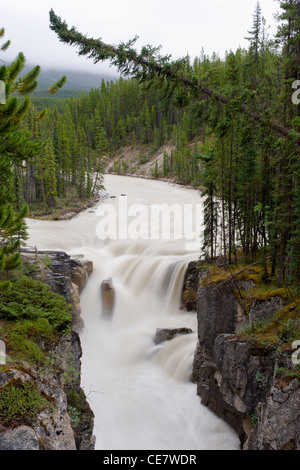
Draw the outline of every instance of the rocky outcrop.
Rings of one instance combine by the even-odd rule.
[[[79,259],[73,259],[64,252],[37,252],[28,248],[22,253],[23,259],[32,264],[38,264],[39,268],[34,274],[36,278],[50,285],[55,292],[64,296],[72,307],[72,323],[70,333],[62,335],[54,348],[48,351],[48,359],[52,366],[47,369],[47,364],[42,371],[35,370],[32,365],[24,362],[18,362],[17,367],[7,364],[0,372],[0,389],[11,384],[28,382],[37,389],[44,400],[45,404],[32,424],[23,423],[10,429],[0,428],[0,450],[93,450],[95,442],[93,434],[94,416],[86,397],[80,385],[81,362],[80,358],[82,354],[80,340],[77,330],[83,325],[80,316],[80,293],[83,289],[92,270],[92,262]]]
[[[102,313],[105,315],[112,315],[114,309],[115,301],[115,290],[112,283],[112,278],[108,278],[110,279],[104,280],[101,284],[101,289],[102,309]]]
[[[191,261],[187,267],[183,284],[182,295],[181,297],[183,306],[188,311],[197,311],[197,291],[198,289],[200,272],[196,261]]]
[[[39,450],[40,448],[38,438],[34,430],[30,426],[22,425],[12,430],[8,430],[1,432],[0,436],[0,450],[18,450],[16,451],[25,450]]]
[[[246,448],[261,450],[271,450],[275,449],[286,450],[300,450],[300,444],[299,421],[300,397],[300,384],[298,379],[291,379],[285,384],[281,385],[278,381],[272,386],[269,394],[265,402],[260,404],[257,408],[257,423],[249,437],[249,441]]]
[[[176,337],[180,335],[184,335],[193,333],[193,332],[190,328],[184,327],[180,327],[182,328],[158,328],[156,329],[156,333],[154,338],[154,342],[155,344],[159,344],[165,341],[169,341]]]
[[[250,306],[248,319],[250,323],[251,322],[265,320],[271,318],[274,313],[280,309],[283,305],[283,301],[282,297],[278,296],[274,296],[265,300],[261,300],[257,299],[253,301],[251,306]]]
[[[83,326],[83,322],[81,316],[80,299],[80,295],[86,285],[87,281],[93,270],[93,263],[79,255],[75,258],[71,257],[66,253],[61,251],[38,251],[34,248],[30,247],[26,247],[22,249],[22,256],[23,260],[34,265],[38,264],[39,268],[37,272],[33,273],[33,277],[49,285],[53,291],[65,297],[72,307],[72,330],[79,331]]]
[[[42,449],[53,450],[76,450],[76,444],[70,418],[67,412],[67,397],[61,385],[52,377],[46,377],[37,373],[34,369],[27,364],[22,363],[23,371],[17,369],[11,368],[7,371],[1,372],[1,379],[2,387],[8,386],[12,383],[16,384],[18,380],[23,384],[27,382],[33,384],[47,400],[49,404],[39,413],[35,423],[30,426],[24,425],[18,426],[11,430],[7,430],[0,434],[0,450],[38,450]]]
[[[245,315],[235,293],[237,284],[232,281],[212,285],[205,282],[205,273],[200,276],[197,296],[198,342],[194,358],[192,381],[197,384],[197,390],[202,402],[233,427],[239,435],[242,450],[265,450],[300,449],[299,425],[300,419],[300,384],[297,378],[282,380],[276,371],[283,367],[289,369],[291,365],[291,354],[287,349],[284,356],[280,356],[271,348],[262,351],[255,348],[239,334],[241,328],[254,319],[268,318],[282,306],[282,299],[277,297],[254,303],[250,315]]]

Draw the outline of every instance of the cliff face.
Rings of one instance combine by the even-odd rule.
[[[254,306],[250,314],[245,314],[236,296],[236,284],[232,281],[211,285],[205,281],[208,272],[198,271],[197,311],[198,323],[198,342],[195,354],[192,379],[197,385],[197,390],[202,402],[233,427],[240,437],[241,450],[267,450],[300,449],[300,381],[290,376],[283,377],[276,372],[283,367],[287,370],[291,367],[291,352],[287,349],[284,355],[280,355],[272,348],[262,351],[255,348],[238,333],[253,318],[259,318],[263,315],[272,316],[282,304],[277,298],[273,297]],[[192,263],[188,269],[186,279],[190,279],[189,268],[193,273],[195,267]],[[184,291],[189,289],[185,284]]]
[[[0,390],[11,385],[24,387],[24,384],[39,392],[39,394],[46,398],[50,405],[45,407],[39,412],[35,421],[28,426],[26,422],[9,429],[0,426],[0,450],[94,450],[94,439],[93,432],[94,416],[83,391],[80,385],[81,357],[82,353],[79,335],[77,331],[82,325],[82,321],[80,317],[80,302],[79,295],[85,285],[93,267],[91,262],[78,259],[71,259],[66,253],[58,252],[35,252],[30,250],[23,253],[23,257],[29,262],[35,264],[39,259],[39,265],[43,266],[36,274],[36,278],[50,285],[53,291],[65,297],[72,308],[72,323],[70,332],[61,336],[53,349],[48,351],[48,363],[51,367],[45,365],[42,371],[36,369],[30,364],[23,361],[12,365],[8,362],[0,371]]]

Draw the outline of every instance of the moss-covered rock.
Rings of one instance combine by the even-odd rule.
[[[239,267],[230,271],[219,265],[208,269],[203,281],[200,281],[197,297],[198,333],[199,340],[195,354],[192,379],[197,385],[197,389],[203,403],[233,427],[239,435],[242,449],[280,450],[289,448],[300,449],[298,424],[300,419],[300,368],[292,363],[291,341],[300,338],[300,300],[291,299],[291,292],[269,281],[265,283],[259,268],[246,269]]]

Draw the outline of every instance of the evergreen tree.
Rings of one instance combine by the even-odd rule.
[[[101,108],[101,124],[105,129],[111,153],[120,145],[120,137],[126,128],[125,138],[133,137],[136,142],[145,143],[153,148],[171,138],[174,148],[169,159],[163,158],[163,176],[170,170],[181,183],[200,182],[205,185],[205,223],[204,246],[208,256],[215,256],[217,242],[226,261],[236,261],[237,251],[241,249],[245,258],[252,259],[259,255],[263,259],[265,275],[267,275],[266,254],[270,252],[272,259],[271,275],[275,275],[279,266],[283,278],[288,275],[299,278],[297,267],[300,263],[299,175],[300,107],[292,103],[293,82],[300,77],[300,0],[280,1],[281,13],[276,42],[268,40],[266,23],[259,2],[255,8],[252,27],[248,32],[249,48],[230,52],[223,61],[215,54],[209,57],[203,53],[190,65],[189,56],[173,62],[169,56],[161,56],[158,49],[151,46],[143,47],[139,53],[134,48],[135,40],[115,47],[82,35],[74,28],[70,29],[51,9],[50,16],[51,29],[55,31],[62,42],[76,46],[81,54],[92,58],[95,62],[106,60],[118,67],[123,76],[131,76],[133,80],[102,86],[101,91],[105,97],[105,106]],[[199,175],[199,156],[195,147],[193,152],[187,143],[193,139],[204,142],[200,155],[202,175]],[[131,101],[125,97],[130,87]]]
[[[253,16],[253,30],[249,31],[250,37],[245,38],[250,41],[250,47],[249,52],[254,64],[254,77],[256,80],[259,65],[260,51],[261,42],[260,44],[261,34],[262,22],[261,9],[259,1],[256,6],[255,12]]]
[[[49,137],[46,143],[44,154],[43,164],[44,172],[45,197],[47,205],[51,208],[53,208],[56,206],[57,196],[57,182],[56,173],[57,175],[55,158],[52,143]]]
[[[0,233],[0,263],[1,277],[6,279],[0,285],[1,290],[10,288],[9,272],[17,268],[21,262],[19,250],[22,240],[26,239],[26,226],[24,220],[28,212],[27,206],[20,207],[21,199],[14,186],[19,169],[24,167],[24,162],[30,167],[30,161],[40,150],[40,143],[32,140],[30,132],[22,127],[22,121],[30,109],[30,101],[28,96],[37,86],[37,78],[40,72],[40,67],[36,66],[24,76],[20,77],[25,64],[25,56],[20,52],[16,59],[9,66],[3,65],[0,69],[0,80],[5,83],[5,102],[0,105]],[[65,76],[57,85],[55,92],[65,83]],[[1,47],[2,52],[9,46],[9,40]],[[18,94],[24,98],[20,100],[14,94]],[[37,119],[43,117],[43,113],[35,118]],[[5,34],[2,28],[1,37]]]

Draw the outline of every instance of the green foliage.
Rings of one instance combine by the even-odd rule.
[[[147,45],[138,52],[135,48],[136,39],[114,46],[81,34],[75,27],[71,28],[50,10],[50,27],[63,43],[75,46],[80,56],[84,55],[96,62],[106,60],[117,66],[122,75],[133,79],[109,83],[102,82],[99,89],[72,99],[62,112],[54,110],[43,131],[48,138],[52,133],[51,123],[61,119],[72,137],[66,152],[61,149],[56,153],[64,172],[62,186],[76,183],[79,195],[86,194],[90,187],[92,169],[97,167],[104,143],[107,157],[126,144],[138,143],[154,149],[172,139],[174,147],[168,162],[165,155],[162,170],[163,175],[174,174],[180,183],[205,186],[204,243],[203,249],[206,255],[212,258],[221,253],[225,262],[237,264],[237,253],[241,251],[247,261],[260,256],[263,261],[265,279],[272,278],[278,269],[280,278],[284,283],[300,282],[299,265],[300,260],[299,177],[300,107],[293,105],[291,84],[299,77],[299,27],[300,9],[298,0],[280,2],[279,25],[274,39],[270,40],[259,2],[254,11],[252,27],[248,32],[249,48],[228,53],[222,61],[215,53],[210,58],[203,53],[191,65],[189,57],[173,61],[170,56],[160,56],[160,49]],[[114,169],[120,172],[128,171],[117,162]],[[75,154],[78,159],[77,169],[65,161],[74,162]],[[199,142],[193,150],[188,143],[194,139]],[[266,255],[271,255],[272,265],[267,268]],[[153,175],[158,176],[158,168],[153,167]],[[63,155],[68,155],[68,159],[63,161]],[[17,103],[11,102],[11,110]]]
[[[67,80],[66,76],[62,76],[57,82],[50,86],[48,90],[50,95],[53,95],[57,93],[65,84]]]
[[[9,279],[10,273],[20,266],[21,262],[19,251],[22,241],[27,239],[25,218],[28,214],[28,209],[22,196],[22,181],[20,175],[30,160],[36,156],[41,149],[41,144],[37,139],[33,139],[29,131],[24,128],[23,121],[30,109],[30,100],[28,96],[38,86],[37,79],[40,72],[40,67],[36,66],[24,76],[20,76],[25,66],[25,57],[23,53],[19,53],[15,60],[9,65],[3,65],[0,69],[1,80],[5,82],[5,103],[0,105],[0,220],[0,292],[9,290],[11,286]],[[1,50],[5,51],[9,45],[9,40],[2,46]],[[57,90],[64,83],[63,79],[53,91]],[[0,37],[4,37],[4,29],[2,28]],[[39,119],[45,114],[41,112]]]
[[[41,393],[33,382],[29,381],[22,383],[21,379],[8,382],[10,383],[0,389],[0,422],[6,426],[17,426],[22,424],[31,425],[36,421],[38,413],[45,408],[52,406],[50,402],[41,395]]]
[[[88,409],[87,401],[86,401],[84,393],[82,389],[77,390],[73,388],[70,388],[67,393],[68,409],[68,413],[72,422],[72,424],[76,426],[76,425],[80,423],[82,414]]]
[[[12,288],[9,293],[4,293],[0,298],[0,319],[4,320],[17,321],[28,319],[34,321],[42,319],[47,321],[52,328],[60,332],[69,325],[71,318],[68,307],[63,297],[53,292],[49,286],[39,281],[25,276],[12,282]]]
[[[56,340],[56,332],[47,319],[41,317],[34,320],[28,320],[18,321],[11,331],[9,337],[9,346],[12,352],[12,356],[14,360],[24,360],[32,363],[36,365],[41,364],[45,364],[47,360],[43,345],[46,344],[50,344]]]
[[[277,312],[272,318],[253,322],[245,328],[241,334],[241,337],[250,342],[253,348],[253,352],[260,354],[268,353],[276,350],[276,348],[281,347],[285,344],[290,344],[299,339],[300,333],[299,300],[295,304],[288,304]]]

